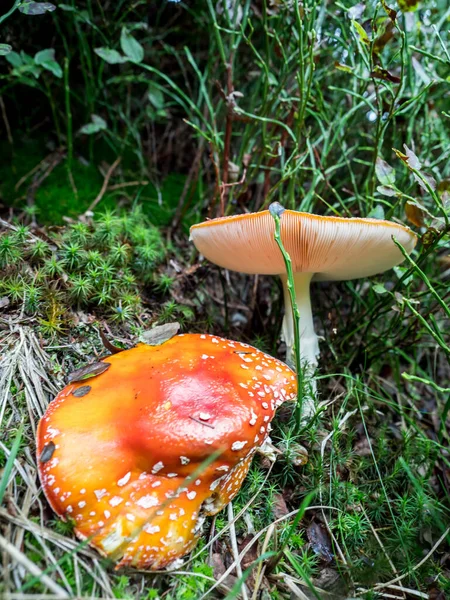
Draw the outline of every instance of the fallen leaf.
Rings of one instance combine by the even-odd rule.
[[[95,377],[105,372],[111,366],[110,363],[104,362],[96,362],[76,370],[68,376],[68,382],[73,383],[85,380],[90,378]]]
[[[331,541],[328,533],[325,527],[318,523],[313,521],[307,529],[306,531],[312,550],[326,562],[328,563],[332,561],[334,557],[332,552]]]
[[[273,513],[276,519],[278,519],[288,514],[289,512],[283,495],[279,493],[275,493],[273,496]]]
[[[256,561],[259,555],[258,548],[258,544],[259,543],[255,542],[248,551],[243,558],[241,562],[242,568],[244,570],[248,568],[252,564]],[[248,534],[238,542],[238,546],[239,554],[253,539],[255,534]]]
[[[0,298],[0,309],[7,307],[10,303],[10,302],[9,298],[5,296]]]
[[[211,565],[213,569],[213,574],[216,581],[220,579],[224,574],[226,570],[225,563],[224,565],[222,554],[216,552],[211,555]],[[229,588],[233,588],[237,580],[238,579],[234,576],[230,574],[225,577],[222,583]]]
[[[72,392],[72,395],[76,397],[83,397],[89,393],[91,389],[91,386],[85,385],[87,386],[81,386]]]
[[[56,447],[54,443],[50,440],[44,447],[42,452],[40,456],[40,463],[45,463],[49,461],[52,457]]]
[[[156,346],[160,345],[164,343],[173,337],[177,334],[180,328],[180,324],[176,322],[172,323],[168,323],[160,326],[157,326],[150,330],[145,332],[141,335],[139,339],[144,343],[152,346]]]
[[[125,349],[118,347],[114,346],[107,338],[102,329],[99,328],[99,334],[103,344],[105,348],[111,352],[112,354],[116,354],[121,352]]]

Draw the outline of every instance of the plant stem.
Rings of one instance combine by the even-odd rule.
[[[298,382],[297,391],[297,401],[295,414],[295,418],[297,431],[301,429],[302,424],[303,400],[303,388],[304,386],[300,352],[300,313],[296,301],[294,276],[292,266],[292,262],[289,254],[284,247],[281,238],[281,217],[285,209],[278,203],[274,203],[270,205],[269,210],[275,222],[275,234],[274,238],[282,254],[285,264],[287,275],[286,285],[290,297],[293,320],[295,347],[295,363]]]
[[[10,16],[19,6],[21,2],[21,0],[16,0],[14,4],[8,12],[0,17],[0,24]]]

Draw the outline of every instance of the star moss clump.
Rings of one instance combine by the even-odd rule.
[[[111,212],[105,212],[90,224],[79,222],[38,237],[21,225],[0,234],[0,296],[14,309],[22,310],[24,314],[37,316],[42,333],[49,335],[62,332],[70,320],[72,310],[88,310],[121,322],[132,319],[141,309],[140,287],[155,282],[155,269],[164,259],[166,250],[159,230],[149,222],[139,207],[121,216]]]

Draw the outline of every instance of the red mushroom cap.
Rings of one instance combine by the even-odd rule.
[[[119,566],[126,565],[155,569],[167,566],[193,548],[201,529],[202,515],[216,513],[236,495],[247,472],[254,452],[267,438],[270,423],[279,404],[296,397],[296,376],[285,364],[248,345],[209,335],[191,334],[176,336],[159,346],[142,345],[109,357],[101,363],[94,377],[70,384],[59,393],[39,423],[37,438],[39,474],[45,494],[54,511],[63,518],[74,519],[77,536],[86,539],[102,553],[120,561]]]

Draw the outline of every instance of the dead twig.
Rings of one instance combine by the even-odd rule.
[[[229,533],[233,557],[236,565],[236,573],[239,579],[242,579],[242,570],[241,563],[239,559],[239,554],[234,523],[234,516],[233,505],[230,501],[227,508],[228,513],[229,529]],[[244,600],[248,600],[248,596],[247,589],[244,582],[242,585],[242,595]]]
[[[47,157],[40,164],[41,172],[38,168],[35,172],[32,182],[28,188],[26,195],[27,206],[30,207],[34,206],[36,192],[45,180],[64,158],[65,154],[65,149],[61,147]],[[36,224],[34,215],[32,219],[32,225]]]
[[[0,105],[3,119],[7,133],[8,141],[11,146],[12,146],[14,142],[9,122],[6,111],[6,108],[3,99],[3,98],[0,94]]]
[[[122,158],[120,155],[109,168],[106,173],[102,186],[97,196],[84,213],[83,216],[86,219],[102,199],[108,187],[110,178],[120,163]]]
[[[142,181],[141,181],[135,180],[137,181],[125,182],[113,185],[108,187],[108,191],[114,191],[122,189],[128,187],[141,186],[145,186],[149,184],[150,182],[146,180]]]

